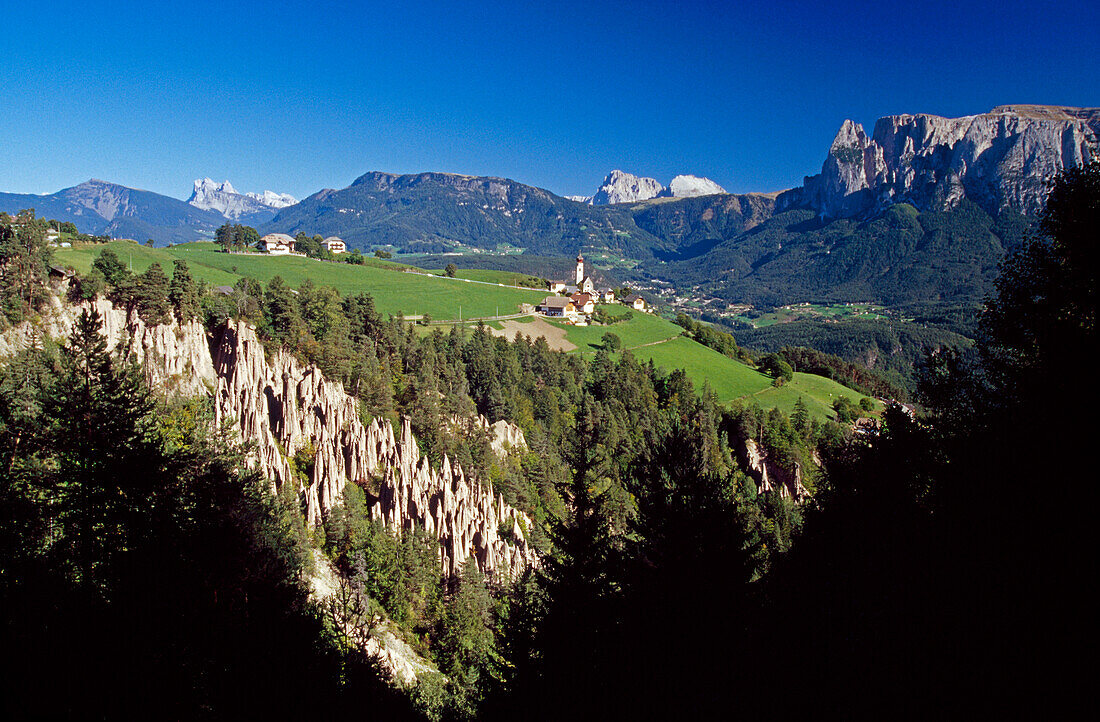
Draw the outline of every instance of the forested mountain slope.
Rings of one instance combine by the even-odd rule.
[[[597,208],[565,199],[544,190],[506,179],[431,173],[401,176],[371,171],[343,190],[323,190],[284,210],[260,230],[338,235],[356,246],[391,245],[408,252],[435,252],[464,249],[496,249],[500,246],[520,247],[536,254],[568,255],[590,247],[606,248],[625,258],[644,256],[661,241],[637,229],[626,209]]]

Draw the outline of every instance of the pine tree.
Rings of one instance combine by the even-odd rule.
[[[171,306],[169,298],[169,280],[158,263],[153,263],[146,271],[136,277],[134,286],[133,299],[137,311],[142,320],[149,325],[157,325],[169,322],[171,315]]]
[[[809,415],[807,407],[803,400],[801,394],[797,401],[791,418],[791,422],[795,430],[801,433],[805,433],[809,419]]]
[[[173,274],[169,288],[169,298],[180,323],[186,323],[198,315],[199,307],[199,297],[197,287],[185,261],[178,259],[174,262]]]
[[[149,519],[143,517],[155,501],[150,490],[162,458],[149,419],[152,403],[138,368],[127,361],[117,361],[108,353],[98,312],[85,310],[78,319],[68,345],[62,349],[60,378],[52,389],[47,414],[54,424],[51,436],[57,462],[56,485],[67,552],[83,587],[108,594],[110,569],[119,555],[136,542]]]
[[[131,275],[125,264],[120,260],[115,252],[110,248],[104,248],[93,262],[93,268],[101,273],[109,287],[113,289],[126,285]]]
[[[23,320],[28,312],[38,307],[46,297],[46,287],[45,282],[51,257],[51,253],[45,239],[45,222],[34,218],[33,211],[20,212],[21,224],[17,227],[0,223],[0,309],[11,323],[17,323]]]

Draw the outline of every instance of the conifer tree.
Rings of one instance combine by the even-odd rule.
[[[103,248],[93,263],[93,268],[99,271],[103,276],[108,286],[114,289],[125,285],[131,274],[124,263],[120,260],[115,252],[110,248]]]
[[[152,404],[138,368],[127,361],[117,361],[108,353],[98,313],[93,309],[81,313],[67,346],[61,351],[61,376],[51,391],[47,414],[54,424],[51,437],[57,464],[55,483],[67,551],[78,579],[85,589],[109,593],[108,577],[118,555],[137,542],[148,519],[143,516],[155,500],[150,495],[161,456],[148,417]]]
[[[180,323],[186,323],[198,315],[199,307],[199,300],[198,289],[185,261],[178,259],[174,261],[173,273],[169,289],[169,298]]]
[[[142,320],[149,325],[157,325],[165,323],[171,319],[171,306],[169,296],[169,280],[158,263],[153,263],[147,270],[135,278],[133,297],[134,304]]]

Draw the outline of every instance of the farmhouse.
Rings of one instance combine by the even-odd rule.
[[[260,239],[263,247],[268,253],[278,255],[294,253],[295,248],[295,242],[294,238],[286,234],[280,233],[272,233],[264,236]]]
[[[647,311],[645,299],[637,294],[631,294],[623,299],[623,303],[630,306],[636,310],[643,311]]]
[[[558,296],[547,296],[537,308],[538,312],[547,316],[558,317],[568,317],[575,318],[577,314],[577,310],[574,304],[570,298]]]
[[[615,303],[615,294],[613,290],[606,288],[597,291],[597,298],[604,303]]]
[[[595,304],[593,299],[589,294],[577,292],[573,294],[570,298],[577,310],[586,314],[590,314],[594,312]]]
[[[334,236],[326,237],[322,242],[323,244],[331,253],[336,254],[345,253],[347,249],[344,241],[338,237]]]

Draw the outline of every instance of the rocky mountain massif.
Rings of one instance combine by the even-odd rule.
[[[441,569],[454,574],[467,559],[474,559],[482,572],[510,577],[538,561],[524,534],[532,522],[447,459],[435,470],[420,453],[407,421],[397,435],[390,424],[376,419],[366,426],[361,422],[356,401],[337,383],[327,381],[316,368],[304,366],[281,349],[268,358],[252,326],[231,322],[210,339],[199,322],[149,326],[103,299],[73,307],[55,299],[42,327],[36,330],[27,323],[8,331],[0,344],[0,356],[35,342],[38,334],[66,338],[82,308],[94,307],[102,317],[109,348],[127,348],[144,366],[149,383],[188,395],[213,395],[217,423],[227,422],[239,431],[242,439],[255,445],[252,459],[276,490],[290,483],[302,499],[307,521],[315,525],[329,509],[341,502],[344,485],[350,481],[366,488],[372,516],[393,528],[423,527],[441,541]],[[292,469],[289,457],[306,448],[315,450],[307,473]],[[522,433],[517,429],[496,430],[499,444],[522,443]]]
[[[881,209],[893,203],[907,202],[922,211],[954,208],[965,198],[992,215],[1006,210],[1031,216],[1041,210],[1046,190],[1046,181],[1064,168],[1079,167],[1100,157],[1100,109],[1025,105],[1005,105],[979,115],[951,119],[927,114],[886,116],[877,121],[870,137],[859,124],[846,119],[835,137],[820,174],[806,178],[803,187],[780,197],[779,208],[810,207],[826,218],[851,217]]]
[[[228,180],[219,184],[209,178],[195,180],[192,194],[187,203],[202,210],[216,211],[229,220],[251,225],[257,225],[271,220],[277,210],[299,202],[288,194],[280,194],[266,189],[262,194],[249,192],[242,194],[236,191]]]
[[[281,210],[258,230],[341,236],[353,247],[391,246],[403,252],[523,252],[545,267],[544,257],[574,257],[579,251],[617,266],[621,281],[645,285],[656,279],[680,295],[725,304],[779,305],[807,301],[872,301],[894,306],[973,306],[987,293],[1003,252],[1024,238],[1039,208],[1047,179],[1058,170],[1096,160],[1100,110],[1044,106],[1002,106],[984,114],[952,119],[929,115],[896,115],[880,119],[869,137],[858,124],[846,120],[832,144],[820,174],[806,178],[804,186],[777,194],[727,194],[707,180],[679,175],[666,189],[654,180],[613,171],[597,196],[582,204],[509,179],[436,173],[409,175],[369,172],[342,190],[326,189]],[[230,204],[224,184],[209,191],[206,210],[158,195],[93,181],[49,196],[0,195],[0,211],[35,207],[41,216],[75,221],[86,232],[175,241],[204,237],[254,200],[236,193]],[[522,259],[497,254],[494,258],[522,265]]]
[[[593,196],[568,196],[569,199],[594,205],[606,205],[622,203],[633,203],[660,197],[679,198],[718,194],[726,194],[725,190],[712,180],[691,175],[677,175],[667,187],[652,178],[636,176],[616,169],[609,174]]]

